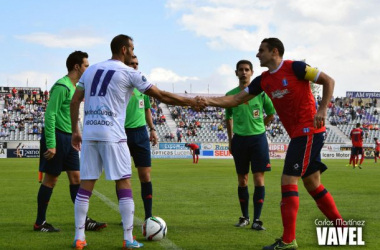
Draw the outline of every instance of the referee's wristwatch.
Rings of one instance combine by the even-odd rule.
[[[156,131],[156,129],[154,128],[150,128],[149,131]]]

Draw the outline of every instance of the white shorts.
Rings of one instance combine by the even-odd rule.
[[[115,142],[93,141],[83,141],[82,145],[80,163],[80,174],[81,180],[98,180],[104,168],[105,173],[106,180],[118,180],[122,179],[131,178],[131,161],[129,149],[126,142]]]

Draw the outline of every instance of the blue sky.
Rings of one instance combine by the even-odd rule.
[[[0,86],[26,86],[27,80],[29,86],[45,87],[46,79],[49,87],[58,79],[66,74],[65,61],[68,55],[75,50],[88,51],[90,64],[105,60],[111,56],[109,44],[112,38],[120,33],[132,36],[135,41],[135,53],[139,58],[141,71],[161,89],[178,92],[190,91],[190,84],[194,93],[215,93],[224,93],[238,84],[233,69],[239,59],[247,59],[253,61],[255,76],[267,69],[259,67],[255,54],[262,39],[268,37],[278,37],[285,43],[285,59],[305,59],[310,64],[332,76],[336,81],[335,95],[344,96],[346,91],[380,91],[378,64],[380,66],[380,18],[377,12],[380,7],[380,2],[375,0],[358,1],[348,0],[289,0],[285,1],[277,0],[143,0],[135,1],[125,0],[101,1],[97,0],[69,1],[9,1],[1,0],[0,45]]]

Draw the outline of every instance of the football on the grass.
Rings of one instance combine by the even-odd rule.
[[[162,239],[166,236],[167,232],[167,227],[165,222],[162,218],[158,217],[151,217],[147,219],[146,219],[142,226],[142,231],[143,235],[147,240],[152,241],[158,241]]]

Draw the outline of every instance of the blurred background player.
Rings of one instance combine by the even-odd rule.
[[[380,141],[379,143],[378,138],[374,138],[375,144],[375,156],[374,154],[375,163],[377,163],[377,158],[378,158],[380,159],[379,153],[380,151]]]
[[[151,170],[151,158],[150,141],[152,141],[152,147],[157,144],[158,139],[154,125],[152,120],[150,100],[149,96],[142,94],[135,87],[130,99],[127,107],[125,123],[125,131],[128,139],[127,141],[130,152],[138,172],[141,185],[141,196],[144,204],[145,218],[146,219],[152,216],[152,196],[153,190],[150,176]],[[135,55],[127,65],[137,70],[138,70],[139,61]],[[148,124],[150,135],[148,135],[146,126]]]
[[[282,42],[277,38],[266,38],[261,43],[256,57],[260,60],[260,66],[269,68],[259,76],[255,78],[247,88],[235,95],[213,98],[196,97],[200,104],[228,108],[244,103],[265,91],[271,99],[278,115],[291,139],[286,155],[283,172],[281,178],[281,190],[282,194],[281,207],[281,214],[283,225],[283,233],[281,238],[275,240],[274,244],[263,247],[264,250],[297,249],[298,245],[296,241],[296,220],[299,206],[298,181],[301,176],[305,188],[314,199],[321,212],[335,225],[339,220],[343,220],[332,196],[321,183],[321,174],[328,168],[321,160],[321,150],[324,144],[325,136],[325,120],[327,116],[327,109],[333,94],[335,82],[331,77],[318,69],[311,67],[302,61],[282,60],[285,49]],[[315,99],[311,92],[310,81],[323,85],[323,95],[320,104],[316,110]]]
[[[185,147],[189,147],[190,151],[191,155],[192,153],[193,159],[193,163],[198,163],[199,157],[200,152],[199,147],[197,144],[191,143],[187,143],[186,142]]]
[[[354,152],[354,156],[351,156],[351,157],[354,162],[353,168],[355,169],[355,159],[352,157],[357,157],[356,161],[356,165],[360,168],[359,169],[363,168],[361,166],[363,162],[364,158],[363,147],[363,143],[364,133],[360,127],[362,125],[359,123],[357,123],[355,128],[351,131],[350,136],[350,140],[351,138],[354,149],[353,154]],[[360,162],[358,165],[358,156],[361,155]]]
[[[71,145],[71,139],[72,135],[70,115],[70,103],[75,91],[76,84],[89,65],[87,52],[75,51],[68,56],[66,63],[68,74],[56,82],[50,90],[51,96],[45,114],[45,125],[40,142],[40,171],[45,173],[42,183],[39,190],[37,199],[38,207],[37,218],[34,227],[34,231],[49,232],[59,232],[59,229],[46,222],[46,213],[53,189],[55,186],[62,171],[66,171],[70,185],[70,193],[73,204],[80,185],[80,173],[79,154]],[[85,225],[85,230],[100,230],[108,225],[105,223],[97,222],[87,217]]]
[[[351,153],[350,157],[349,164],[345,165],[348,167],[353,167],[355,168],[356,163],[358,160],[358,155],[355,154],[355,148],[353,145],[351,148]]]
[[[127,107],[129,100],[135,87],[142,93],[150,95],[162,102],[173,105],[192,106],[197,106],[197,100],[183,97],[160,90],[152,84],[139,72],[127,66],[134,55],[133,39],[125,35],[117,35],[111,42],[112,58],[89,67],[80,79],[71,103],[70,111],[71,117],[72,139],[71,143],[75,150],[81,151],[81,182],[75,202],[75,235],[73,247],[77,249],[82,249],[87,245],[84,228],[86,215],[88,211],[90,198],[96,182],[104,170],[106,180],[115,180],[120,212],[123,224],[123,249],[140,248],[144,245],[135,240],[132,235],[134,214],[134,204],[130,179],[132,174],[130,154],[124,126]],[[83,144],[78,124],[79,106],[84,99]]]
[[[265,126],[273,120],[275,111],[272,102],[268,96],[263,92],[256,97],[236,107],[226,109],[226,120],[229,143],[229,150],[233,157],[238,178],[238,194],[242,215],[239,219],[239,222],[234,226],[243,227],[250,224],[249,213],[249,203],[248,176],[250,168],[253,174],[253,180],[255,188],[253,196],[254,214],[254,220],[251,228],[255,230],[264,230],[263,224],[260,218],[265,196],[264,176],[264,172],[271,171],[269,155],[269,148],[265,132]],[[229,91],[226,95],[233,95],[242,91],[250,85],[253,70],[252,63],[247,60],[242,60],[237,63],[235,73],[239,81],[239,86]],[[264,119],[263,109],[267,115]]]

